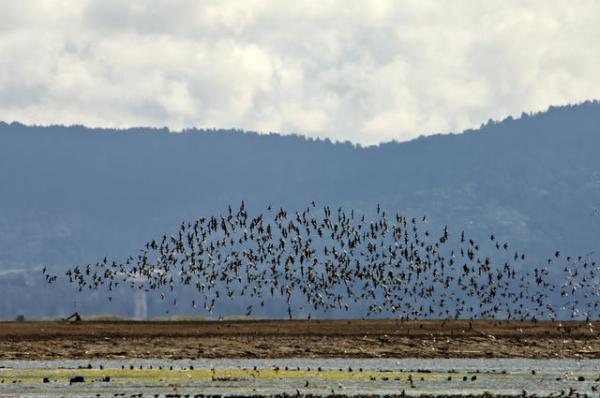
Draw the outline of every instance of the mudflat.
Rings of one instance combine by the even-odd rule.
[[[226,358],[502,358],[511,357],[534,358],[600,358],[600,322],[554,321],[525,322],[517,321],[471,321],[325,320],[267,320],[195,321],[86,321],[74,323],[54,321],[0,322],[0,360],[101,359],[157,358],[168,359]]]

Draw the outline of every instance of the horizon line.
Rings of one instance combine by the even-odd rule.
[[[550,105],[544,110],[523,112],[516,117],[509,115],[501,119],[494,119],[490,118],[485,122],[476,127],[468,128],[458,132],[454,131],[436,132],[425,134],[421,134],[415,137],[402,141],[394,139],[373,144],[363,144],[349,140],[342,140],[325,136],[312,136],[299,132],[264,131],[248,130],[238,127],[202,127],[192,126],[179,129],[173,129],[167,126],[147,126],[142,125],[122,127],[94,126],[76,123],[72,124],[64,124],[56,123],[46,124],[26,123],[15,120],[8,122],[0,119],[0,125],[10,126],[15,125],[30,128],[53,128],[57,127],[68,128],[75,128],[79,127],[88,130],[99,130],[123,132],[132,132],[132,130],[154,130],[171,134],[182,134],[199,132],[204,133],[214,133],[220,131],[231,133],[252,134],[268,136],[291,137],[298,137],[303,138],[308,141],[329,142],[335,145],[351,145],[356,148],[366,149],[378,147],[389,144],[397,144],[408,143],[432,137],[460,135],[479,131],[487,126],[495,124],[500,124],[509,121],[519,121],[530,117],[534,117],[545,114],[553,110],[562,110],[579,107],[600,104],[600,99],[589,99],[584,101],[557,105]]]

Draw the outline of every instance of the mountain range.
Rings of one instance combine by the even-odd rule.
[[[589,101],[580,104],[550,108],[544,112],[488,122],[478,128],[457,134],[430,135],[407,142],[391,142],[369,147],[293,135],[261,134],[236,130],[186,130],[174,133],[167,129],[137,128],[124,130],[87,128],[82,126],[28,126],[17,123],[0,123],[0,314],[0,318],[12,318],[19,314],[35,317],[52,317],[69,313],[76,294],[46,287],[39,271],[44,264],[59,276],[72,265],[92,263],[103,257],[121,258],[134,253],[147,241],[175,231],[181,221],[219,213],[244,201],[250,212],[260,213],[269,205],[293,210],[302,208],[312,201],[322,206],[353,208],[365,213],[374,212],[378,204],[387,211],[415,217],[427,216],[434,229],[448,226],[452,234],[464,230],[477,239],[485,239],[492,233],[528,254],[532,261],[542,261],[556,250],[573,255],[583,255],[597,250],[600,240],[600,102]],[[134,307],[125,296],[119,308],[93,298],[81,298],[90,312],[131,316]]]

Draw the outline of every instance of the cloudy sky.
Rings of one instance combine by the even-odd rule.
[[[600,1],[517,0],[476,1],[326,0],[303,1],[259,0],[149,0],[145,1],[87,0],[0,0],[0,120],[40,124],[83,124],[91,126],[167,126],[176,130],[187,127],[232,127],[258,131],[292,132],[368,144],[476,127],[487,120],[546,109],[549,105],[570,103],[600,97]]]

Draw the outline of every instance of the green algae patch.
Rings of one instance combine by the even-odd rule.
[[[106,368],[104,369],[0,369],[0,381],[7,383],[18,382],[37,383],[47,379],[51,382],[69,382],[74,376],[82,376],[86,382],[100,382],[109,378],[111,383],[128,382],[171,382],[175,383],[196,382],[228,382],[271,381],[283,380],[290,381],[336,381],[340,382],[353,381],[399,381],[406,382],[415,381],[439,382],[448,380],[449,373],[423,373],[368,371],[358,372],[331,370],[288,370],[266,369],[259,370],[233,369],[210,370],[206,369],[114,369]],[[454,373],[450,375],[454,381],[458,381],[465,377],[470,378],[474,375]],[[506,375],[478,374],[477,378],[506,378]]]

